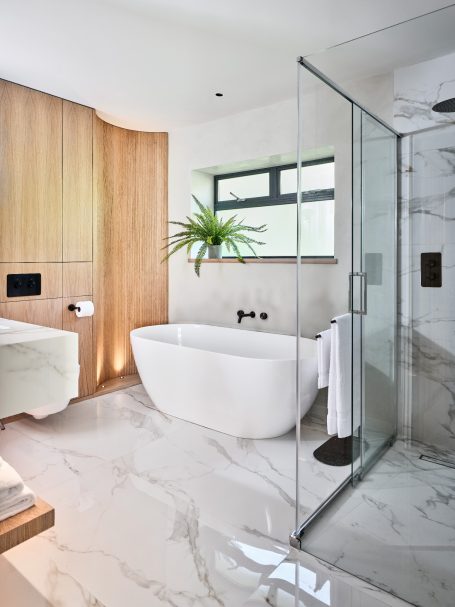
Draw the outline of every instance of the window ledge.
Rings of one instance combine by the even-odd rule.
[[[291,258],[278,258],[246,258],[243,260],[247,263],[274,264],[295,264],[297,259]],[[302,264],[326,264],[333,265],[338,263],[338,258],[310,258],[308,257],[300,259]],[[239,263],[236,258],[222,258],[220,259],[202,259],[202,263]],[[194,263],[196,259],[192,258],[188,258],[188,263]]]

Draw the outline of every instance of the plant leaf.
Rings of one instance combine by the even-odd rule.
[[[165,260],[182,248],[186,246],[188,255],[193,245],[200,241],[200,247],[196,257],[195,268],[196,273],[199,277],[201,263],[209,245],[220,245],[225,243],[228,252],[234,251],[238,260],[244,263],[238,244],[244,244],[257,256],[251,245],[263,245],[264,243],[254,239],[247,233],[261,233],[267,230],[266,224],[257,227],[245,225],[243,220],[239,221],[236,213],[226,219],[218,217],[210,207],[203,205],[193,193],[192,197],[196,204],[197,210],[191,217],[187,216],[187,222],[172,221],[168,223],[180,227],[180,231],[165,238],[166,243],[163,249],[170,249]]]
[[[202,261],[203,258],[206,252],[208,247],[206,243],[203,243],[197,253],[194,267],[196,275],[200,278],[200,269]]]

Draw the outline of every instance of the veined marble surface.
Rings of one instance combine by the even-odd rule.
[[[78,335],[74,333],[0,318],[0,419],[6,417],[45,406],[68,403],[71,398],[77,397],[79,372],[78,357]]]
[[[395,71],[394,125],[400,132],[410,134],[402,139],[400,221],[401,254],[400,259],[400,432],[402,436],[445,448],[455,450],[455,321],[454,315],[455,227],[455,127],[453,114],[432,112],[435,103],[455,96],[455,54],[451,54]],[[422,288],[420,282],[420,255],[424,252],[442,252],[443,280],[442,288]]]
[[[449,113],[441,113],[433,112],[432,108],[436,103],[449,98],[455,97],[455,54],[453,53],[424,62],[401,68],[395,71],[394,78],[395,99],[394,104],[394,126],[400,133],[407,133],[435,126],[453,123],[453,116]]]
[[[312,556],[307,553],[291,549],[288,556],[280,564],[262,583],[249,600],[245,603],[245,607],[399,607],[409,607],[408,603],[399,599]]]
[[[404,436],[445,449],[455,450],[455,318],[454,314],[455,284],[455,125],[405,137],[406,149],[403,160],[401,235],[402,239],[401,270],[401,353],[400,370],[402,390],[401,431]],[[420,257],[422,252],[440,252],[442,256],[442,288],[423,288],[420,281]]]
[[[341,498],[310,530],[304,542],[305,550],[396,595],[419,607],[452,607],[455,603],[455,580],[453,574],[455,567],[455,469],[419,459],[420,453],[452,461],[450,452],[440,451],[418,443],[407,444],[398,440],[355,489],[348,488]]]
[[[295,503],[295,447],[293,435],[258,441],[237,439],[165,415],[153,408],[141,385],[80,403],[42,421],[24,420],[10,424],[0,435],[0,454],[15,467],[27,483],[56,508],[56,527],[0,557],[0,578],[2,582],[2,607],[95,607],[154,606],[189,607],[239,607],[249,600],[260,600],[260,588],[267,587],[279,567],[286,569],[289,551],[288,536],[293,527]],[[339,481],[334,469],[312,461],[311,452],[328,437],[319,427],[303,425],[302,463],[305,471],[301,497],[309,510],[331,492]],[[340,602],[334,597],[332,607],[348,607],[364,604]]]

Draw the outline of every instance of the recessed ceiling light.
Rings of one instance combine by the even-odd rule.
[[[215,92],[215,96],[219,97],[223,97],[223,93],[219,92],[217,92],[216,94]]]

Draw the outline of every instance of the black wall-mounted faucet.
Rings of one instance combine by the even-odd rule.
[[[254,311],[252,311],[248,314],[243,311],[244,310],[239,310],[238,312],[237,310],[238,321],[239,325],[241,323],[242,319],[246,317],[250,317],[254,319],[256,315]]]

